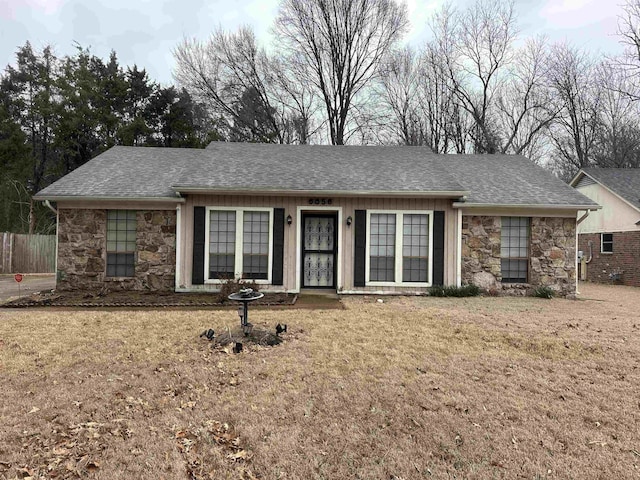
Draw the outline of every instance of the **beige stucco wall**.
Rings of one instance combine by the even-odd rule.
[[[192,286],[191,281],[191,272],[193,248],[193,206],[264,207],[285,208],[285,217],[290,214],[293,220],[291,225],[285,225],[284,257],[284,285],[280,287],[263,287],[264,292],[282,290],[295,293],[299,286],[298,252],[296,247],[297,233],[300,227],[298,211],[308,212],[319,211],[309,204],[309,197],[285,196],[202,195],[189,195],[180,209],[180,237],[178,241],[181,245],[178,269],[178,290],[207,289],[217,289],[216,285]],[[355,218],[355,210],[439,210],[445,212],[445,258],[444,283],[448,285],[456,283],[457,211],[452,208],[451,199],[397,198],[331,197],[332,205],[326,208],[341,209],[341,221],[339,225],[340,244],[341,250],[338,254],[338,284],[345,292],[356,291],[382,292],[387,293],[424,291],[425,289],[389,287],[353,287],[354,227],[346,225],[346,218],[350,216]]]
[[[578,188],[579,192],[590,198],[603,207],[602,209],[590,212],[589,216],[578,226],[578,233],[618,232],[633,231],[640,231],[640,226],[636,225],[640,218],[640,212],[616,195],[598,183]]]

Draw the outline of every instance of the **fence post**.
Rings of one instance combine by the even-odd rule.
[[[0,244],[0,273],[8,273],[6,267],[6,263],[7,249],[6,240],[7,232],[3,232],[2,235],[2,241]]]
[[[14,273],[13,268],[13,258],[14,238],[14,233],[10,233],[9,248],[9,272],[7,273]]]

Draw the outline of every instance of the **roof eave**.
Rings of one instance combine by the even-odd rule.
[[[578,178],[580,174],[587,176],[599,185],[612,194],[627,204],[631,207],[640,212],[640,207],[637,206],[622,195],[618,193],[612,188],[602,181],[582,170],[580,170],[573,179],[570,184],[573,188],[575,182]]]
[[[599,205],[583,205],[569,204],[565,205],[557,204],[503,204],[479,203],[453,202],[453,208],[491,208],[514,209],[539,209],[562,210],[587,210],[594,211],[603,208]]]
[[[580,178],[585,175],[592,179],[592,180],[597,181],[596,179],[589,175],[581,169],[576,174],[573,178],[569,183],[570,186],[575,188],[575,186]]]
[[[133,202],[131,201],[140,202],[148,202],[185,203],[185,199],[177,196],[175,197],[129,197],[107,196],[85,196],[63,195],[41,195],[37,194],[33,198],[38,201],[43,201],[45,200],[58,202],[61,201],[82,201],[91,202],[110,201]]]
[[[385,197],[428,197],[451,198],[459,198],[469,194],[469,191],[456,190],[454,191],[385,191],[363,190],[289,190],[262,188],[239,188],[235,189],[185,186],[171,186],[173,190],[181,194],[206,194],[229,195],[237,194],[246,195],[290,196],[321,195],[342,196],[349,197],[354,196]]]

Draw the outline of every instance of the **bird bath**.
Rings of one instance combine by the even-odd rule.
[[[247,335],[249,334],[253,325],[248,322],[248,304],[263,297],[263,293],[255,291],[250,288],[244,288],[237,292],[229,295],[227,299],[234,301],[241,302],[242,306],[238,310],[243,331]]]

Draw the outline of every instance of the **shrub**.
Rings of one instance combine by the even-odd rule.
[[[533,295],[534,297],[550,299],[554,297],[556,295],[555,294],[554,290],[547,286],[539,286],[533,291]]]
[[[241,288],[251,288],[255,291],[259,291],[259,287],[254,280],[239,279],[232,278],[223,279],[220,285],[219,296],[219,300],[221,303],[227,301],[230,294],[238,292]]]
[[[430,296],[439,297],[467,297],[476,296],[480,294],[480,289],[478,286],[471,284],[467,285],[464,285],[460,287],[454,286],[435,286],[430,289]]]

